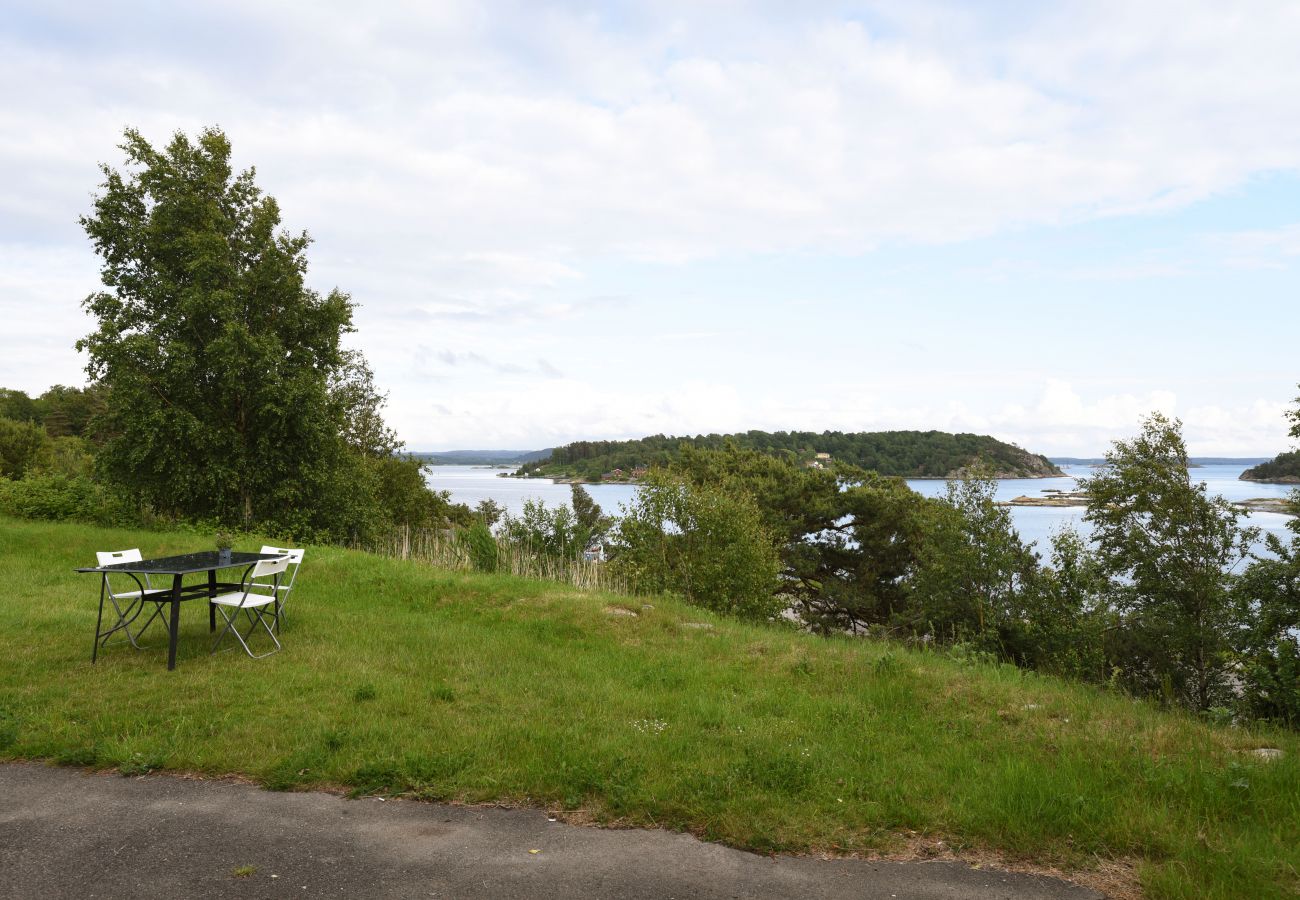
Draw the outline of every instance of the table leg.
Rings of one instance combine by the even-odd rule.
[[[102,627],[103,609],[105,594],[107,583],[107,577],[105,573],[101,580],[101,591],[99,603],[99,609],[97,621],[94,648],[92,654],[92,665],[96,662],[100,639],[100,631]]]
[[[170,616],[170,629],[168,659],[168,670],[174,670],[175,666],[179,627],[180,598],[183,576],[176,573],[173,582]]]
[[[215,616],[215,606],[210,600],[216,596],[216,569],[208,570],[208,577],[209,615],[210,633],[215,632],[216,623]]]

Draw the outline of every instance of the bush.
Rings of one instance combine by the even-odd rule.
[[[776,616],[786,603],[777,593],[780,562],[772,535],[762,525],[760,512],[753,498],[743,492],[688,483],[659,471],[651,474],[638,497],[624,510],[624,517],[615,528],[613,568],[641,591],[680,593],[687,601],[716,612],[761,621]]]
[[[42,426],[36,423],[0,418],[0,477],[11,478],[21,478],[28,472],[48,467],[53,462],[54,450],[53,442]]]
[[[0,512],[19,518],[84,522],[108,526],[132,526],[140,519],[123,499],[88,477],[57,474],[40,474],[17,480],[0,479]]]
[[[986,471],[977,471],[947,485],[947,495],[933,506],[912,578],[910,603],[896,619],[917,633],[929,632],[940,642],[964,642],[1024,663],[1029,654],[1026,638],[1026,608],[1038,575],[1037,558],[1020,540],[1007,509],[994,503],[997,481]]]
[[[476,571],[488,573],[495,572],[499,564],[499,548],[496,540],[487,526],[483,521],[475,521],[470,527],[458,533],[469,555],[472,566]]]
[[[503,517],[500,532],[503,541],[520,548],[531,554],[560,559],[572,560],[580,558],[592,538],[591,530],[584,527],[571,508],[563,504],[550,509],[540,500],[530,499],[525,502],[522,514],[518,517],[507,514]]]
[[[1243,620],[1250,624],[1243,631],[1239,661],[1239,708],[1249,717],[1273,721],[1300,728],[1300,537],[1287,544],[1269,534],[1266,544],[1271,556],[1255,558],[1234,587],[1235,599]]]

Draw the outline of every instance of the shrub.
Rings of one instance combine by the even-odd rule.
[[[1238,675],[1240,686],[1238,705],[1247,716],[1300,727],[1300,537],[1287,544],[1270,534],[1265,541],[1270,555],[1255,558],[1234,587],[1235,597],[1242,619],[1250,624],[1243,630]]]
[[[78,521],[108,526],[129,526],[135,524],[139,518],[124,499],[88,477],[57,474],[30,475],[22,480],[0,479],[0,512],[17,517],[31,519]]]
[[[761,523],[761,514],[752,497],[740,491],[689,483],[661,472],[652,473],[638,497],[630,503],[614,534],[615,556],[611,565],[641,591],[679,593],[689,602],[714,611],[749,619],[766,620],[778,614],[785,602],[776,594],[780,564],[773,537]]]
[[[499,548],[496,540],[485,523],[479,520],[459,533],[470,558],[471,564],[476,571],[488,573],[495,572],[499,564]]]
[[[505,514],[499,530],[503,541],[518,547],[531,554],[570,560],[579,558],[588,545],[592,536],[591,531],[583,526],[571,508],[565,504],[550,508],[538,499],[530,499],[525,502],[522,514],[518,516]]]
[[[54,459],[54,444],[42,426],[37,423],[0,418],[0,477],[21,478],[30,471],[48,467]]]

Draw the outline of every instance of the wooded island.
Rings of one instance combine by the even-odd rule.
[[[825,432],[768,432],[753,430],[731,435],[716,434],[678,437],[661,435],[626,441],[579,441],[553,449],[548,457],[523,464],[515,474],[526,477],[545,477],[590,482],[639,480],[650,468],[664,466],[676,459],[683,445],[704,449],[721,449],[729,444],[797,462],[810,467],[828,467],[836,460],[886,475],[910,478],[952,478],[983,464],[998,478],[1037,478],[1061,476],[1063,472],[1045,457],[985,435],[947,433],[939,431]]]

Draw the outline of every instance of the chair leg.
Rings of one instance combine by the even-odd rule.
[[[144,635],[145,632],[155,620],[159,620],[166,624],[166,620],[163,615],[164,603],[154,601],[150,601],[155,603],[153,612],[143,625],[136,632],[134,637],[131,637],[128,629],[128,636],[136,649],[141,649],[136,640]],[[143,600],[139,603],[142,611],[144,602]],[[138,617],[139,611],[135,616]]]
[[[92,663],[96,662],[98,649],[106,647],[112,635],[119,631],[123,631],[127,640],[135,650],[142,649],[135,638],[140,635],[152,620],[148,620],[145,625],[133,635],[130,627],[143,611],[145,600],[137,598],[128,605],[125,611],[118,605],[116,597],[110,592],[106,594],[102,592],[97,617],[95,646],[92,656]],[[103,626],[104,616],[104,601],[106,595],[116,617],[114,624],[106,630]]]
[[[264,607],[240,607],[231,615],[227,615],[224,608],[219,612],[227,624],[212,646],[210,653],[215,653],[219,645],[228,633],[232,633],[250,658],[260,659],[278,652],[282,647],[275,634],[265,620]],[[255,654],[247,642],[252,637],[259,623],[274,643],[275,649],[261,654]],[[243,609],[250,624],[246,634],[241,634],[237,626],[239,615],[239,609]]]

